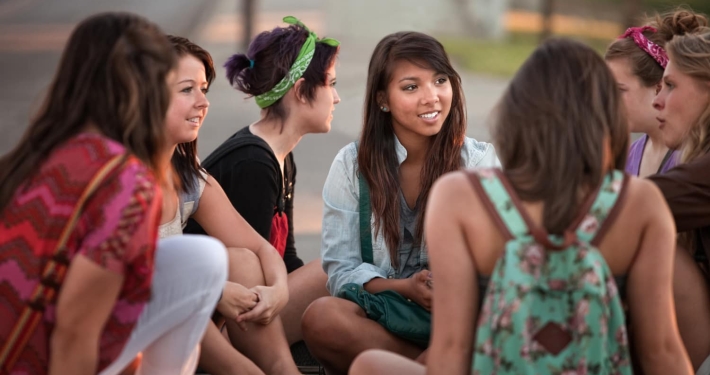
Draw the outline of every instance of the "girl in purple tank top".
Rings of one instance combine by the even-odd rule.
[[[646,149],[650,153],[654,152],[649,148],[646,147],[649,142],[649,135],[643,133],[643,136],[633,142],[629,149],[625,170],[629,174],[637,176],[644,177],[649,174],[660,173],[664,173],[674,167],[679,161],[680,156],[679,151],[674,151],[666,148],[666,151],[661,162],[656,169],[656,171],[651,170],[651,173],[641,173],[642,157],[643,159]],[[655,167],[656,163],[650,163]],[[661,143],[661,145],[666,146]]]
[[[662,76],[668,60],[664,45],[680,32],[668,20],[673,17],[672,13],[663,17],[658,16],[644,27],[631,27],[610,45],[605,55],[605,60],[615,77],[625,105],[630,131],[634,133],[643,133],[642,137],[633,142],[630,148],[625,169],[627,173],[641,177],[645,177],[652,174],[663,173],[675,166],[680,158],[678,152],[671,149],[663,142],[656,114],[652,109],[652,101],[660,88]]]

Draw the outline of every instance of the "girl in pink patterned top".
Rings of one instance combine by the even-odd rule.
[[[226,278],[226,249],[214,240],[193,237],[159,243],[156,250],[157,228],[161,209],[160,176],[153,172],[162,170],[159,151],[163,143],[163,125],[169,99],[167,84],[172,78],[175,61],[172,49],[162,32],[149,21],[131,14],[106,13],[84,20],[72,34],[45,102],[20,143],[0,160],[0,343],[5,343],[38,282],[56,290],[57,301],[41,301],[42,320],[20,352],[16,363],[6,371],[11,375],[48,374],[118,374],[142,351],[144,356],[139,371],[152,374],[186,374],[194,370],[197,346]],[[125,155],[125,161],[109,173],[88,200],[68,240],[63,257],[53,257],[58,238],[90,180],[115,155]],[[53,286],[41,273],[50,258],[69,267],[62,283]],[[199,257],[189,256],[194,245],[208,248]]]

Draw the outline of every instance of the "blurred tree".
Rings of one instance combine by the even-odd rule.
[[[636,2],[640,5],[632,4],[630,6],[638,6],[636,17],[642,16],[646,13],[661,12],[667,11],[681,5],[687,6],[694,10],[694,11],[710,15],[710,1],[706,0],[627,0],[586,0],[591,6],[595,2],[604,2],[628,6],[632,2]],[[628,8],[624,10],[628,13]]]
[[[639,18],[642,14],[643,0],[625,0],[624,9],[624,26],[628,28],[629,27],[637,26],[639,22]]]
[[[249,45],[252,39],[252,33],[254,29],[255,17],[256,0],[242,0],[242,11],[244,23],[242,46],[242,50],[246,53]]]
[[[644,3],[649,7],[660,12],[666,11],[680,5],[687,5],[692,9],[697,12],[705,13],[706,15],[710,15],[710,1],[706,0],[645,0]]]
[[[540,41],[541,43],[552,35],[552,17],[554,13],[555,7],[555,0],[542,0],[541,3],[542,29],[541,27]]]
[[[472,36],[480,36],[480,32],[479,25],[474,16],[470,10],[469,0],[454,0],[454,4],[458,7],[459,10],[458,15],[463,25],[463,27],[466,33]]]

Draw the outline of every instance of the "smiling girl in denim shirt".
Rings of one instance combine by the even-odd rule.
[[[392,289],[428,310],[431,305],[430,273],[421,228],[429,190],[433,182],[442,174],[462,168],[499,165],[493,146],[464,136],[467,128],[464,99],[459,75],[452,67],[441,44],[429,35],[413,32],[401,32],[386,36],[376,47],[369,65],[363,132],[358,143],[353,142],[342,149],[333,162],[323,190],[324,210],[321,255],[324,269],[328,275],[327,288],[334,297],[348,283],[360,285],[370,294]],[[425,349],[394,335],[373,320],[368,319],[364,310],[356,304],[342,298],[324,297],[311,304],[303,318],[304,337],[311,351],[331,374],[345,373],[355,356],[366,349],[382,348],[416,359]],[[365,179],[370,190],[373,263],[362,262],[359,225],[359,176]]]

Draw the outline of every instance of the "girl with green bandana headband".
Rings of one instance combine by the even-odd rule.
[[[332,39],[320,39],[305,26],[293,17],[287,17],[283,20],[290,25],[262,33],[253,40],[246,54],[234,54],[225,65],[228,80],[238,90],[255,98],[256,104],[262,109],[260,118],[250,125],[238,131],[201,162],[202,166],[221,185],[233,206],[256,231],[273,245],[283,258],[288,274],[289,301],[280,314],[289,345],[301,340],[301,316],[308,305],[319,297],[328,295],[325,285],[326,276],[317,260],[305,265],[296,252],[293,229],[293,204],[296,179],[296,167],[292,151],[305,134],[329,132],[334,107],[340,100],[334,86],[336,78],[334,63],[339,49],[338,42]],[[228,322],[227,327],[233,344],[251,359],[266,373],[271,373],[277,350],[241,344],[244,334],[234,322]],[[196,222],[189,222],[185,233],[206,233]]]

